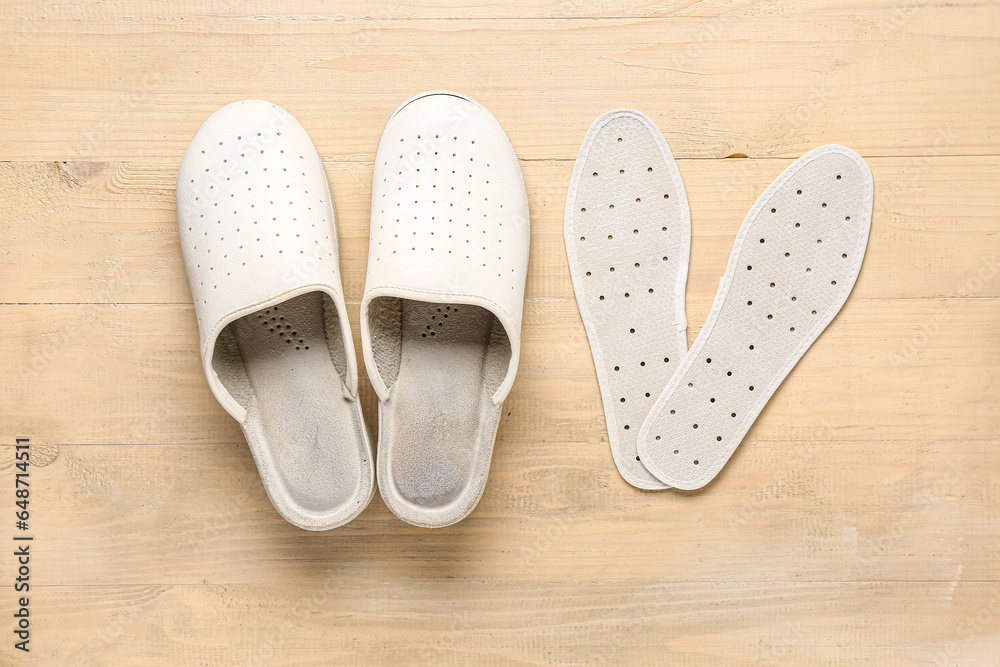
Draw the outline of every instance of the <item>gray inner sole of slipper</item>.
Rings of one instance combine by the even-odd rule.
[[[363,496],[358,489],[368,478],[361,473],[371,465],[359,410],[344,386],[347,367],[337,309],[327,295],[314,291],[236,320],[221,334],[213,362],[225,386],[249,410],[243,426],[269,495],[280,493],[291,504],[307,512],[324,514],[335,512]]]
[[[393,492],[403,502],[419,510],[438,510],[458,502],[454,510],[463,516],[479,498],[488,471],[500,408],[493,403],[492,396],[503,380],[510,357],[509,340],[495,316],[485,309],[473,305],[429,303],[401,299],[397,311],[398,371],[382,413],[380,446],[387,447],[381,462],[387,466]]]

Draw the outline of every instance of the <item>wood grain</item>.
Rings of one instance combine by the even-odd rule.
[[[0,163],[0,251],[5,261],[0,265],[1,303],[191,303],[179,248],[174,201],[177,161],[166,163]],[[1000,206],[1000,157],[941,157],[926,163],[888,158],[869,158],[876,182],[876,206],[867,258],[852,298],[994,297],[1000,295],[1000,234],[995,215]],[[693,242],[688,291],[690,299],[712,300],[739,226],[754,200],[792,160],[778,159],[687,160],[678,162],[692,208]],[[563,244],[562,218],[572,161],[523,161],[532,217],[532,247],[528,299],[573,298]],[[371,162],[332,162],[327,165],[337,208],[346,296],[350,302],[360,303],[367,259]],[[705,313],[694,312],[689,321],[700,322]]]
[[[15,92],[0,105],[0,124],[18,127],[0,137],[0,152],[9,159],[105,161],[152,157],[177,159],[204,117],[223,104],[252,95],[287,106],[310,131],[322,154],[337,159],[372,158],[383,123],[399,101],[424,88],[453,88],[476,96],[497,115],[523,158],[574,158],[589,122],[608,109],[629,105],[652,115],[678,157],[797,156],[819,144],[837,140],[867,155],[997,154],[998,124],[989,112],[970,119],[977,109],[994,109],[1000,101],[997,20],[993,2],[956,10],[943,0],[916,5],[881,3],[847,12],[841,4],[767,1],[707,6],[708,15],[673,13],[661,18],[493,20],[362,18],[343,20],[325,13],[313,20],[292,10],[288,17],[192,15],[190,20],[150,11],[155,2],[120,3],[107,19],[89,10],[32,21],[11,8],[0,17],[0,33],[14,35],[3,50],[5,87]],[[136,16],[129,11],[134,5],[148,8]]]
[[[0,664],[133,665],[1000,665],[1000,263],[1000,3],[807,0],[481,0],[200,2],[0,0],[0,448],[0,495],[13,511],[13,438],[32,440],[32,653],[13,650],[9,626],[0,622]],[[371,161],[383,123],[395,105],[416,91],[440,86],[473,94],[496,113],[521,156],[532,211],[532,243],[520,370],[504,413],[486,493],[473,515],[455,526],[431,532],[400,523],[378,499],[353,523],[329,533],[309,534],[284,522],[269,504],[239,427],[215,402],[202,375],[196,327],[176,232],[174,181],[181,154],[203,118],[227,101],[258,96],[283,104],[303,122],[324,157],[336,200],[345,286],[355,338],[366,264]],[[718,479],[701,492],[641,492],[624,483],[611,461],[594,367],[569,280],[561,230],[565,193],[580,141],[594,117],[616,107],[638,107],[657,122],[676,155],[692,207],[693,238],[686,306],[692,341],[708,311],[740,223],[757,196],[795,157],[824,142],[844,143],[866,156],[877,183],[872,235],[859,281],[845,308],[783,383]],[[15,609],[13,549],[0,548],[0,618]],[[369,424],[376,428],[376,399],[361,370],[362,401]]]
[[[769,439],[817,437],[826,440],[889,440],[996,437],[995,422],[980,417],[1000,409],[997,378],[1000,362],[992,347],[1000,317],[995,299],[852,299],[776,393],[747,437]],[[7,365],[0,371],[5,397],[20,407],[5,420],[7,434],[32,434],[44,444],[138,444],[243,442],[238,426],[214,400],[203,377],[193,307],[180,305],[54,306],[3,306],[0,335],[22,365]],[[504,406],[516,418],[500,432],[502,438],[518,437],[525,448],[549,441],[561,448],[577,434],[574,423],[593,438],[605,437],[600,399],[586,338],[573,300],[531,302],[525,313],[521,363],[515,387]],[[362,396],[374,429],[374,405],[370,385],[362,382]],[[353,312],[352,329],[358,332],[357,313]],[[710,303],[704,301],[697,310],[707,313]]]
[[[1000,573],[994,549],[1000,530],[1000,511],[990,505],[997,489],[991,471],[982,466],[998,443],[985,440],[909,440],[876,450],[864,441],[747,440],[724,481],[701,494],[636,494],[607,463],[606,442],[570,441],[576,451],[560,457],[552,444],[529,451],[509,435],[499,446],[487,492],[472,518],[428,536],[425,532],[397,521],[379,501],[343,530],[311,535],[286,524],[270,507],[245,444],[59,446],[53,462],[35,471],[37,540],[42,544],[36,563],[50,586],[168,583],[180,585],[308,583],[319,564],[355,569],[376,577],[471,577],[500,582],[527,576],[558,583],[572,561],[574,578],[637,582],[653,578],[665,583],[802,581],[838,582],[994,580]],[[987,521],[969,544],[940,539],[956,522]],[[60,551],[43,546],[58,539],[74,548]],[[927,545],[933,545],[935,558],[922,563]],[[627,568],[620,561],[621,553],[630,553]],[[845,494],[858,496],[857,502],[844,503]],[[775,547],[790,557],[776,560]],[[169,535],[170,549],[160,548]]]

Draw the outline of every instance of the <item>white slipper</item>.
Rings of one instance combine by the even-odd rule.
[[[187,149],[178,175],[177,208],[181,242],[199,326],[204,369],[211,389],[224,408],[241,424],[269,497],[279,513],[291,523],[309,530],[329,529],[350,521],[364,509],[374,493],[374,465],[372,449],[357,397],[357,367],[339,272],[338,240],[332,198],[323,163],[305,130],[285,109],[265,101],[247,100],[223,107],[204,122]]]
[[[635,110],[615,110],[602,115],[590,127],[577,158],[566,201],[564,220],[565,242],[574,289],[597,370],[613,459],[626,482],[643,489],[668,488],[644,468],[635,445],[640,426],[687,351],[685,293],[690,247],[691,220],[685,190],[671,151],[652,120]]]
[[[645,467],[665,484],[687,490],[700,488],[712,480],[725,465],[776,388],[845,303],[858,277],[868,240],[873,206],[873,183],[870,169],[859,155],[843,146],[827,145],[811,151],[787,168],[755,203],[742,224],[706,324],[642,426],[637,445]]]
[[[383,131],[375,161],[368,273],[361,309],[362,344],[368,373],[379,400],[379,488],[388,507],[405,522],[426,527],[442,527],[463,519],[476,505],[485,487],[503,401],[513,382],[519,357],[520,333],[529,244],[528,200],[516,153],[498,122],[483,106],[454,92],[432,91],[415,96],[395,110]]]

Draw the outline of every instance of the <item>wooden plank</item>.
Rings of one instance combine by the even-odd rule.
[[[41,24],[57,18],[79,22],[108,21],[143,21],[168,17],[178,19],[226,18],[234,21],[297,20],[342,22],[353,21],[376,23],[391,20],[532,18],[623,18],[744,15],[752,15],[760,10],[757,0],[586,0],[518,0],[507,2],[496,0],[478,0],[474,2],[450,3],[446,0],[418,0],[402,3],[386,0],[343,0],[332,7],[323,0],[249,0],[238,3],[217,1],[208,4],[194,0],[179,0],[171,3],[169,10],[153,2],[126,0],[96,4],[80,0],[52,2],[32,2],[28,0],[3,0],[0,4],[0,17],[17,19],[23,22],[22,31],[29,32]],[[870,0],[863,9],[885,12],[899,9],[898,0]],[[814,11],[836,12],[844,9],[836,0],[810,3]],[[906,8],[894,22],[900,22],[916,10],[941,6],[939,2],[925,2],[918,6]],[[790,11],[801,10],[792,4]]]
[[[0,163],[0,303],[191,303],[175,227],[174,192],[177,161],[142,163]],[[943,157],[926,162],[902,158],[870,158],[876,182],[877,200],[870,243],[853,299],[943,296],[1000,296],[1000,231],[996,226],[996,212],[1000,207],[1000,157]],[[740,224],[755,199],[791,160],[732,160],[680,160],[680,167],[692,207],[693,242],[688,294],[697,301],[712,299]],[[528,299],[573,298],[562,237],[563,209],[572,163],[560,161],[525,161],[524,166],[533,220],[532,253]],[[346,295],[350,301],[360,301],[366,267],[371,164],[331,162],[327,166],[337,204]],[[702,321],[704,312],[689,313],[692,324]]]
[[[335,159],[371,159],[384,121],[397,104],[417,91],[447,86],[476,96],[496,113],[524,159],[573,158],[589,122],[606,109],[629,106],[651,113],[679,157],[723,157],[733,154],[794,157],[819,144],[837,141],[868,155],[997,155],[998,118],[986,113],[967,123],[970,110],[996,108],[1000,100],[997,24],[1000,14],[994,2],[959,8],[940,0],[919,5],[898,2],[851,10],[803,2],[780,11],[764,3],[740,4],[725,13],[717,2],[714,16],[678,15],[648,19],[454,21],[450,20],[235,20],[215,17],[213,11],[196,12],[195,22],[157,15],[128,21],[129,9],[149,4],[119,4],[115,17],[83,21],[59,15],[34,23],[15,10],[0,19],[0,33],[16,37],[1,48],[6,95],[0,106],[0,154],[4,159],[98,161],[178,157],[206,115],[223,104],[252,95],[284,104],[306,125],[323,154]]]
[[[564,580],[567,563],[572,563],[572,579],[607,579],[626,582],[821,582],[922,581],[942,583],[996,581],[1000,572],[994,549],[1000,534],[1000,509],[996,505],[996,440],[888,441],[877,447],[868,442],[747,440],[737,458],[705,493],[646,493],[628,486],[614,470],[604,439],[555,441],[541,432],[532,447],[511,433],[502,432],[486,493],[471,518],[432,535],[397,520],[378,499],[350,525],[322,534],[307,533],[286,523],[270,506],[246,445],[117,445],[61,446],[36,452],[46,465],[31,467],[33,564],[44,586],[99,586],[155,584],[307,584],[323,562],[390,581],[399,577],[436,580],[443,560],[451,561],[455,576],[495,580],[498,596],[510,595],[508,585],[524,577],[552,583]],[[4,489],[11,487],[12,446],[0,451]],[[11,551],[1,559],[9,581],[17,567]]]
[[[358,570],[323,561],[315,564],[309,584],[179,586],[166,584],[125,587],[44,587],[35,594],[38,635],[55,639],[32,645],[39,663],[120,666],[195,664],[226,665],[351,665],[363,664],[506,665],[572,664],[683,665],[719,667],[784,664],[810,667],[829,664],[956,665],[994,665],[1000,640],[996,619],[1000,598],[997,588],[975,582],[916,582],[810,583],[771,581],[754,584],[718,582],[664,583],[654,578],[640,582],[581,579],[555,582],[521,579],[499,592],[495,580],[459,576],[429,580],[409,575],[386,581]],[[9,642],[3,643],[0,656],[13,660]],[[449,562],[438,562],[439,568],[454,568]]]
[[[807,439],[868,441],[995,438],[1000,395],[996,390],[998,359],[994,343],[1000,320],[996,299],[876,299],[851,301],[783,383],[748,436],[766,440]],[[182,305],[1,306],[0,339],[8,341],[8,354],[21,362],[0,367],[0,398],[20,409],[4,418],[7,434],[32,434],[49,444],[95,444],[243,442],[235,422],[214,402],[203,376],[193,309]],[[502,436],[532,447],[547,440],[560,444],[605,436],[599,394],[586,337],[573,300],[537,301],[526,307],[519,377],[506,404],[512,425],[501,429]],[[361,380],[362,394],[370,425],[374,426],[374,396],[367,381]],[[357,344],[357,310],[350,314]],[[707,313],[708,301],[698,304],[697,312]]]

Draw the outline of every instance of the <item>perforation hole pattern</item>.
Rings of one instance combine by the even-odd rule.
[[[323,164],[305,130],[286,111],[265,102],[247,101],[223,108],[203,124],[185,155],[178,179],[178,226],[200,327],[210,327],[231,310],[274,296],[300,283],[323,282],[339,292],[337,239],[330,190]]]
[[[843,153],[831,152],[806,163],[764,202],[743,239],[726,299],[709,336],[672,394],[665,397],[649,427],[650,463],[677,479],[711,478],[725,463],[751,424],[745,418],[757,414],[782,379],[787,365],[798,359],[842,303],[859,270],[867,231],[861,227],[861,220],[870,220],[870,210],[865,212],[868,178],[856,162]]]
[[[443,286],[451,292],[485,295],[500,304],[519,303],[523,292],[528,236],[528,208],[518,161],[499,123],[478,106],[454,96],[439,95],[421,98],[402,108],[386,126],[377,154],[372,196],[372,225],[369,258],[370,282],[437,290]]]
[[[278,339],[279,343],[284,343],[291,350],[310,350],[309,341],[304,337],[300,337],[300,333],[291,318],[286,318],[285,311],[281,311],[280,305],[276,305],[256,313],[256,323],[262,332],[266,330],[271,337]]]
[[[640,480],[660,486],[639,461],[635,441],[640,426],[686,350],[680,349],[676,323],[679,318],[675,296],[679,272],[686,264],[688,221],[680,203],[685,200],[673,161],[669,164],[646,125],[633,116],[614,117],[598,132],[583,165],[575,166],[581,174],[576,202],[570,206],[574,234],[567,233],[567,243],[572,243],[577,263],[573,268],[575,287],[589,335],[599,341],[600,351],[593,356],[604,367],[601,388],[605,409],[614,415],[609,422],[616,462],[628,481]]]

